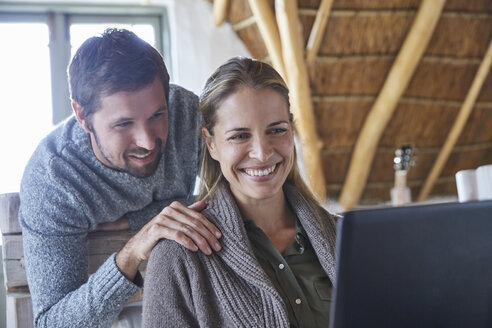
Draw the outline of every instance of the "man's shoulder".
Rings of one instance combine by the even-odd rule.
[[[73,115],[68,118],[59,124],[41,140],[36,149],[35,155],[48,154],[60,154],[69,145],[75,144],[77,146],[73,149],[79,149],[81,142],[86,141],[84,138],[85,134],[83,130]]]
[[[22,220],[35,220],[37,225],[50,220],[42,220],[38,218],[55,217],[61,220],[84,217],[87,212],[87,207],[80,204],[81,187],[84,183],[81,168],[87,169],[87,164],[83,159],[89,155],[87,145],[82,145],[81,139],[83,132],[75,118],[70,118],[59,125],[42,140],[32,155],[25,168],[21,182],[20,191]],[[52,214],[65,212],[57,216]],[[82,214],[78,216],[73,214]]]
[[[198,97],[196,94],[182,86],[178,85],[179,84],[170,83],[170,95],[171,93],[175,94],[179,93],[182,95],[193,97]]]
[[[190,91],[180,86],[173,84],[170,85],[169,106],[169,112],[170,124],[178,127],[189,132],[199,129],[196,128],[201,127],[201,115],[199,112],[199,100],[197,95]]]
[[[189,90],[181,86],[174,84],[170,84],[170,87],[169,100],[171,104],[174,102],[181,104],[198,104],[198,97],[196,94]]]
[[[61,163],[70,162],[71,159],[65,157],[80,157],[87,156],[87,150],[88,144],[86,139],[85,141],[83,131],[74,117],[70,117],[56,127],[44,138],[40,142],[31,156],[25,169],[25,174],[33,173],[30,171],[38,171],[41,169],[47,169],[55,163]]]

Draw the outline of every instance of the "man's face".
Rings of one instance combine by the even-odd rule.
[[[154,173],[157,167],[166,143],[168,128],[168,109],[163,86],[159,78],[156,78],[153,83],[137,91],[128,92],[124,91],[101,97],[101,106],[92,116],[89,121],[80,118],[80,114],[76,114],[83,127],[90,135],[93,150],[97,158],[108,167],[125,172],[137,177],[147,177]]]

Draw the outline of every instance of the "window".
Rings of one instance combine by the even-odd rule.
[[[18,6],[0,13],[0,43],[2,47],[0,54],[0,116],[0,149],[2,156],[0,167],[0,193],[19,191],[20,182],[25,165],[39,142],[54,126],[72,114],[70,103],[66,72],[69,60],[85,39],[103,31],[108,27],[116,27],[129,29],[154,46],[162,53],[166,54],[165,59],[166,63],[170,63],[168,44],[167,24],[165,8],[117,8],[59,7],[48,11],[42,8]],[[173,70],[167,65],[171,75]],[[130,16],[128,12],[136,13]]]
[[[0,151],[2,155],[0,187],[0,193],[18,191],[20,179],[23,169],[36,145],[41,139],[52,127],[51,116],[51,95],[48,27],[45,23],[31,22],[27,23],[0,23],[0,41],[3,49],[0,53],[0,88],[1,92],[0,103],[1,114],[0,125]]]

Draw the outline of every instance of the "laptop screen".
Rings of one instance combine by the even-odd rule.
[[[451,203],[353,211],[347,212],[339,223],[337,241],[337,280],[333,290],[333,299],[330,328],[353,327],[492,327],[492,201],[464,203]]]

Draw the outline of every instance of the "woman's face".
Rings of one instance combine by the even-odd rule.
[[[203,128],[203,133],[211,156],[220,163],[222,173],[230,184],[231,191],[237,200],[241,202],[248,202],[267,199],[282,193],[282,187],[293,165],[294,157],[294,148],[293,129],[290,121],[286,102],[281,94],[269,88],[257,90],[245,86],[224,100],[217,110],[216,115],[216,124],[213,128],[214,136],[210,135],[207,130]]]

